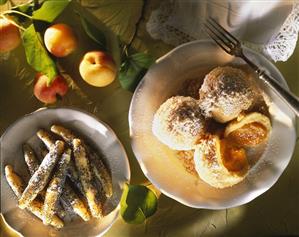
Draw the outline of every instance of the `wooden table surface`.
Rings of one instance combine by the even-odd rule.
[[[133,236],[153,237],[160,236],[169,236],[173,237],[180,236],[251,236],[264,235],[268,236],[279,235],[299,235],[299,153],[298,138],[295,151],[290,163],[276,184],[268,191],[249,203],[239,207],[223,210],[209,210],[189,208],[163,195],[160,195],[156,214],[141,225],[127,225],[120,217],[104,237]],[[127,118],[132,93],[122,89],[118,81],[105,88],[94,88],[87,85],[80,79],[76,69],[78,65],[77,61],[82,55],[85,49],[89,49],[91,45],[80,48],[82,49],[69,59],[60,62],[71,75],[79,87],[81,91],[70,91],[65,99],[56,105],[69,105],[90,111],[112,127],[125,147],[128,155],[132,173],[131,183],[136,184],[148,182],[144,176],[131,150]],[[159,4],[159,0],[146,1],[144,6],[142,1],[136,0],[123,1],[119,0],[109,1],[87,1],[81,0],[80,3],[85,6],[84,10],[93,13],[89,17],[100,24],[108,25],[112,22],[106,22],[107,16],[117,11],[126,18],[118,21],[117,17],[113,19],[116,23],[112,25],[110,34],[121,34],[124,41],[129,42],[134,35],[132,45],[135,49],[148,52],[157,58],[169,51],[173,47],[162,42],[151,38],[145,30],[145,25],[151,13]],[[0,59],[0,135],[15,120],[43,106],[32,94],[32,80],[35,74],[30,68],[26,66],[23,48],[19,47],[11,53],[7,59]],[[295,52],[287,62],[280,62],[275,64],[280,70],[293,92],[299,96],[299,43]],[[57,21],[63,21],[74,27],[77,31],[81,30],[71,8],[76,8],[77,4],[73,3]],[[1,236],[6,237],[19,236],[6,226],[1,217]],[[116,56],[118,49],[112,46],[111,49]],[[137,32],[134,37],[135,26],[138,21]],[[84,38],[80,39],[88,45],[88,39]],[[92,7],[94,3],[98,4],[98,8]]]

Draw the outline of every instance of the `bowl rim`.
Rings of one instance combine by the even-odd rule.
[[[28,113],[17,119],[8,126],[3,133],[0,138],[0,149],[1,147],[2,141],[4,140],[5,136],[17,123],[21,122],[24,118],[29,118],[27,117],[33,116],[37,113],[43,112],[47,110],[69,110],[82,113],[87,115],[105,127],[111,134],[114,138],[123,154],[124,159],[125,163],[126,164],[124,168],[126,169],[127,174],[126,178],[128,178],[126,182],[127,183],[129,183],[131,179],[131,172],[130,165],[126,150],[118,137],[112,128],[105,122],[101,120],[93,114],[89,112],[82,109],[70,106],[61,106],[57,107],[42,107],[32,112]],[[116,221],[118,219],[120,212],[120,200],[119,202],[115,208],[109,213],[111,213],[115,211],[115,216],[109,225],[100,233],[96,235],[97,237],[102,236],[109,230]],[[22,233],[17,230],[7,222],[5,218],[5,214],[1,212],[3,211],[0,204],[0,214],[2,215],[4,223],[12,230],[22,236],[24,236]],[[2,158],[1,160],[1,167],[2,165]]]
[[[140,167],[147,179],[159,190],[165,195],[187,206],[194,208],[200,209],[221,210],[240,206],[250,202],[270,189],[276,183],[287,167],[293,155],[296,143],[296,132],[295,125],[296,127],[295,113],[291,110],[289,116],[291,119],[293,131],[291,135],[293,135],[291,138],[292,144],[290,145],[291,149],[291,154],[289,158],[287,163],[283,166],[282,171],[273,181],[270,185],[256,193],[255,195],[251,195],[246,197],[240,202],[236,204],[231,204],[224,207],[218,206],[209,207],[205,206],[195,205],[186,201],[182,198],[178,197],[174,194],[160,187],[159,183],[153,179],[149,172],[147,172],[145,165],[141,165],[143,164],[140,152],[137,150],[136,145],[133,138],[134,131],[133,130],[133,104],[135,103],[137,95],[144,82],[145,75],[140,81],[134,92],[132,99],[131,99],[128,117],[129,123],[129,128],[131,143],[131,147]],[[170,57],[177,51],[189,46],[200,44],[211,44],[215,47],[218,47],[215,42],[209,39],[204,39],[200,40],[197,40],[185,43],[176,47],[167,53],[156,60],[155,63],[156,64],[168,59]],[[256,57],[258,57],[267,62],[271,67],[279,76],[279,78],[274,78],[278,81],[282,83],[283,87],[289,90],[288,84],[283,76],[276,66],[269,60],[263,55],[245,46],[243,46],[245,53],[248,52]]]

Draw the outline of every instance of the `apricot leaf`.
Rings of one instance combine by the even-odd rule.
[[[83,28],[88,36],[97,43],[98,43],[100,47],[102,50],[106,50],[106,39],[104,33],[98,29],[95,25],[92,24],[86,19],[81,15],[80,14],[81,23]]]
[[[31,24],[23,33],[22,38],[25,51],[26,57],[28,64],[32,66],[37,72],[40,72],[46,75],[49,79],[48,84],[50,84],[57,74],[57,69],[55,63],[51,57],[48,54],[42,42],[42,39],[40,33],[36,32],[36,31],[33,24]]]
[[[18,11],[24,13],[26,13],[28,15],[32,15],[33,11],[34,3],[26,3],[28,4],[17,5],[13,7],[12,6],[12,10]]]
[[[2,5],[6,3],[8,1],[6,0],[0,0],[0,5]]]
[[[38,20],[45,21],[50,23],[55,20],[67,6],[70,2],[70,0],[47,0],[49,1],[45,1],[40,8],[33,13],[33,18],[34,20]]]
[[[139,82],[145,74],[148,68],[154,63],[154,59],[149,55],[144,53],[136,53],[134,54],[126,57],[122,64],[121,65],[119,75],[119,79],[121,86],[125,89],[132,91],[134,91]]]
[[[140,224],[144,222],[146,218],[150,217],[156,212],[157,208],[157,198],[154,192],[144,186],[140,185],[126,185],[123,193],[121,198],[120,207],[120,213],[125,222],[132,224]]]
[[[26,28],[28,26],[32,23],[31,19],[20,14],[18,13],[24,13],[27,15],[32,16],[34,8],[34,3],[30,2],[30,3],[19,5],[15,5],[17,6],[11,7],[13,8],[11,9],[15,11],[9,14],[15,18],[13,19],[22,25],[22,26]]]
[[[120,37],[120,39],[126,43],[129,43],[135,31],[136,24],[140,18],[142,13],[142,7],[145,1],[139,1],[109,0],[111,1],[103,0],[81,0],[80,4],[87,9],[101,21],[108,28],[116,35]]]

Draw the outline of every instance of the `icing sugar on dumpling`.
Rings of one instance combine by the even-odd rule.
[[[153,134],[162,142],[167,145],[171,148],[177,150],[189,150],[193,148],[197,141],[204,132],[205,124],[205,120],[202,114],[200,107],[199,101],[190,97],[176,96],[170,98],[160,106],[156,113],[154,117],[152,128]]]
[[[179,150],[180,159],[183,163],[186,170],[195,175],[211,186],[217,188],[228,188],[241,182],[246,178],[250,169],[254,163],[252,161],[252,149],[256,147],[267,143],[271,129],[271,120],[266,116],[268,108],[264,101],[262,94],[249,71],[243,71],[240,69],[227,66],[225,67],[218,67],[209,72],[205,77],[202,85],[200,85],[201,80],[193,80],[186,85],[180,94],[186,95],[190,97],[178,96],[172,97],[162,104],[155,114],[152,126],[153,134],[163,143],[172,149]],[[262,110],[261,105],[265,106]]]
[[[199,91],[200,103],[202,111],[206,117],[211,117],[220,123],[224,123],[234,119],[243,111],[249,109],[254,102],[256,97],[256,92],[251,80],[248,77],[246,73],[239,69],[230,67],[217,67],[210,72],[206,75],[202,86]]]
[[[195,167],[198,174],[202,180],[214,187],[219,188],[223,188],[230,187],[236,184],[241,182],[247,175],[249,167],[246,154],[244,149],[235,146],[225,139],[221,140],[217,135],[208,135],[203,138],[195,148],[194,157]]]

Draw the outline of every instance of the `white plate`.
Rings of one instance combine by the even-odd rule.
[[[118,216],[119,210],[119,203],[125,183],[129,181],[130,177],[130,170],[128,160],[124,148],[112,130],[108,126],[91,115],[78,110],[67,108],[58,108],[56,109],[44,109],[34,112],[23,117],[8,128],[1,138],[1,211],[8,225],[20,233],[25,236],[77,236],[82,236],[82,237],[103,235],[111,226]],[[36,137],[36,132],[41,128],[49,129],[53,123],[64,125],[85,138],[92,145],[102,153],[106,163],[110,168],[112,174],[113,190],[113,196],[106,201],[105,205],[106,209],[109,214],[102,219],[93,219],[87,222],[77,219],[70,223],[66,223],[65,227],[59,231],[47,226],[43,225],[41,221],[33,215],[28,212],[17,207],[17,200],[13,192],[8,185],[4,176],[4,167],[8,164],[12,165],[17,173],[25,177],[29,178],[22,152],[22,144],[27,141],[31,142],[34,147],[39,140]]]
[[[241,183],[230,188],[222,189],[213,188],[198,178],[186,172],[183,167],[175,156],[175,152],[157,140],[152,133],[152,121],[155,112],[163,102],[177,92],[183,82],[191,78],[203,78],[213,67],[230,64],[235,65],[245,64],[242,60],[228,55],[211,41],[195,41],[178,47],[158,60],[149,70],[140,83],[134,94],[131,104],[129,116],[130,131],[133,150],[142,169],[147,178],[164,194],[188,206],[196,208],[221,209],[238,206],[247,203],[260,195],[270,188],[278,179],[290,161],[294,149],[296,136],[294,125],[295,117],[291,110],[286,106],[276,94],[264,88],[271,100],[270,111],[273,129],[268,145],[261,158],[251,170],[247,178]],[[276,67],[261,55],[249,49],[245,49],[245,54],[257,64],[261,66],[271,75],[287,87],[285,80]]]

